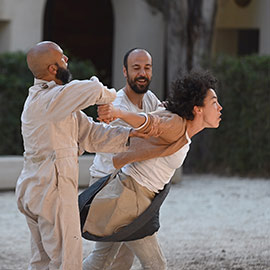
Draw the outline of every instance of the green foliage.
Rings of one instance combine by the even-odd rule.
[[[73,79],[77,79],[81,80],[88,79],[92,76],[96,74],[97,74],[96,68],[94,67],[93,63],[89,60],[81,61],[76,59],[72,59],[69,63],[69,68],[72,74],[73,78]],[[91,106],[83,110],[86,114],[94,118],[96,121],[97,113],[96,105],[93,106]]]
[[[221,123],[219,128],[206,130],[192,138],[191,150],[185,163],[184,170],[191,172],[215,173],[233,175],[251,176],[270,177],[270,60],[270,56],[258,56],[254,55],[238,58],[226,56],[220,56],[206,65],[219,80],[219,86],[217,90],[220,102],[223,106]],[[26,64],[25,54],[21,52],[15,53],[0,54],[0,155],[21,155],[23,151],[20,127],[20,117],[28,89],[33,84],[33,77]],[[75,79],[86,79],[96,73],[92,63],[70,60],[69,67]],[[93,106],[87,110],[87,114],[96,117],[96,111]]]
[[[90,60],[80,61],[76,59],[73,59],[69,61],[69,66],[68,66],[71,72],[74,79],[80,79],[78,80],[89,79],[92,75],[96,74],[96,70],[93,64]]]
[[[219,56],[207,66],[218,79],[220,84],[217,90],[220,102],[223,107],[222,114],[222,120],[220,126],[217,130],[210,130],[197,136],[194,141],[195,145],[189,160],[193,159],[192,166],[198,172],[208,172],[233,175],[252,176],[270,177],[270,75],[270,56],[260,56],[252,55],[239,58],[235,58],[227,56]]]
[[[22,154],[23,151],[21,134],[20,129],[20,115],[22,111],[24,101],[27,95],[27,92],[33,80],[31,72],[27,68],[25,55],[21,51],[16,53],[5,53],[0,56],[0,143],[0,154],[7,154],[11,155],[18,154]]]
[[[0,155],[21,155],[23,152],[23,147],[20,126],[21,128],[20,117],[23,107],[24,102],[27,96],[29,87],[33,84],[33,77],[26,64],[26,55],[22,52],[17,52],[15,53],[5,53],[0,55],[0,143]],[[74,79],[87,79],[94,75],[96,70],[90,61],[84,61],[72,60],[69,65],[71,71]],[[96,108],[93,106],[85,110],[87,114],[95,118],[96,116]]]

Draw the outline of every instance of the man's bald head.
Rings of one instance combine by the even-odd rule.
[[[134,49],[130,49],[125,55],[123,60],[123,64],[127,71],[128,69],[128,60],[129,56],[133,55],[132,54],[136,55],[140,54],[138,53],[145,54],[151,61],[151,65],[152,63],[152,57],[150,53],[144,49],[142,48],[132,48]]]
[[[63,52],[62,50],[56,43],[48,41],[44,41],[37,44],[30,49],[27,55],[27,63],[29,68],[35,77],[41,79],[48,74],[48,66],[52,64],[55,64],[56,60],[57,60],[56,55]]]

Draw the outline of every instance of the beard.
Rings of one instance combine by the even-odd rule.
[[[148,90],[148,88],[151,82],[152,81],[147,78],[148,77],[141,76],[134,79],[135,80],[130,79],[129,75],[127,73],[127,80],[130,87],[135,93],[140,94],[145,94]],[[144,85],[135,84],[137,83],[135,82],[141,79],[144,79],[146,82],[146,84]]]
[[[57,64],[58,68],[56,75],[57,80],[58,79],[64,84],[69,83],[67,82],[71,81],[72,77],[72,75],[69,69],[66,69],[61,67],[60,68]]]

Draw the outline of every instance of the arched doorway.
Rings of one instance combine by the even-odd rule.
[[[61,46],[70,58],[75,57],[83,60],[87,59],[91,60],[97,69],[100,80],[111,87],[112,67],[113,39],[113,12],[112,5],[110,0],[81,0],[77,1],[71,0],[47,0],[44,17],[43,40],[50,40],[55,42]]]

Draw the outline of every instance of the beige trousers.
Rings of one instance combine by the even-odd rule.
[[[87,231],[98,236],[106,236],[118,231],[124,226],[128,225],[147,209],[155,195],[155,193],[140,185],[131,177],[121,172],[119,172],[114,179],[111,179],[107,184],[94,198],[84,225],[83,232]]]
[[[121,270],[126,270],[131,268],[133,260],[129,260],[130,254],[136,255],[140,262],[143,269],[146,270],[167,270],[166,260],[160,247],[155,232],[155,234],[138,240],[119,243],[120,242],[96,242],[94,250],[90,254],[83,262],[83,270],[110,270],[114,269]],[[105,193],[111,192],[110,197],[113,203],[115,200],[114,195],[119,194],[119,188],[121,190],[121,186],[117,182],[122,179],[121,183],[124,187],[133,191],[137,196],[136,207],[133,203],[129,203],[135,199],[131,197],[128,203],[137,210],[138,215],[142,213],[150,204],[155,194],[147,189],[141,186],[134,180],[130,177],[120,173],[119,175],[119,179],[112,179],[111,185],[104,194],[104,196],[100,196],[101,201],[106,202],[106,198],[108,198],[108,194]],[[119,223],[116,227],[112,226],[109,230],[113,230],[120,227]],[[114,209],[123,209],[117,203]],[[124,198],[126,199],[125,192],[122,191],[120,195],[124,194]],[[110,207],[106,214],[112,213]],[[115,225],[115,222],[111,222],[111,224]],[[116,180],[116,184],[112,182]],[[120,203],[122,201],[116,201]],[[110,219],[108,219],[108,220],[110,224]],[[102,202],[101,205],[103,207]]]
[[[103,253],[105,257],[110,257],[109,254],[114,254],[113,257],[110,262],[110,270],[127,270],[131,269],[134,259],[134,254],[132,250],[124,243],[122,243],[119,249],[118,243],[115,243],[117,247],[117,250],[112,252],[111,245],[114,246],[113,243],[96,243],[95,252],[92,256],[96,256],[94,254],[98,253],[97,259],[95,259],[93,263],[92,258],[88,257],[85,260],[84,264],[83,269],[91,269],[91,264],[94,270],[95,269],[102,269],[101,266],[104,262],[105,264],[104,258],[102,255]],[[90,185],[94,184],[94,183],[101,178],[91,177],[90,177]],[[130,182],[132,178],[129,178],[128,183],[129,181],[129,185],[126,180],[122,183],[129,186],[133,186],[133,183]],[[119,173],[119,177],[126,178],[128,177],[126,176],[121,173]],[[154,194],[150,193],[150,197],[152,200],[153,195]],[[148,190],[145,190],[146,194],[148,194]],[[89,262],[88,264],[86,263]]]
[[[167,270],[166,260],[160,247],[155,232],[155,234],[146,237],[138,240],[125,242],[121,243],[103,242],[96,242],[95,247],[91,254],[83,261],[83,270],[113,270],[111,269],[123,270],[127,269],[126,267],[125,260],[118,264],[118,268],[114,268],[114,259],[119,249],[125,244],[137,257],[141,263],[142,269],[147,270]]]
[[[77,191],[70,192],[65,192],[65,190],[59,190],[59,195],[54,208],[50,210],[53,212],[55,218],[53,224],[43,217],[42,216],[34,217],[29,213],[29,215],[26,214],[26,218],[31,234],[31,258],[28,270],[82,270],[82,244],[80,228],[79,214],[77,196]]]

